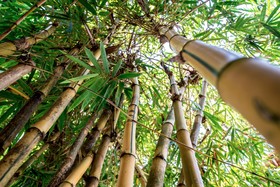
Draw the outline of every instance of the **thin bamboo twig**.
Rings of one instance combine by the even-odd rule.
[[[211,159],[215,160],[229,166],[234,167],[255,176],[260,178],[266,181],[269,181],[275,184],[276,184],[280,185],[280,183],[271,179],[256,173],[256,172],[251,171],[243,168],[237,165],[221,160],[210,155],[206,154],[183,143],[182,142],[167,136],[144,124],[136,120],[132,120],[134,119],[131,117],[124,111],[120,108],[112,101],[111,100],[104,97],[93,90],[80,84],[77,84],[81,87],[87,90],[88,90],[95,95],[106,100],[107,103],[111,105],[115,108],[120,109],[121,113],[127,117],[129,119],[143,127],[155,133],[160,136],[163,136],[178,144],[185,147],[185,148],[190,149],[194,151],[199,154]],[[46,73],[52,74],[52,73],[43,69],[36,67],[33,66],[33,68]],[[206,135],[207,137],[210,132],[210,130],[208,130]],[[65,77],[61,77],[65,80],[67,80],[69,79]],[[72,81],[73,83],[75,82],[73,81]]]
[[[10,42],[5,42],[0,44],[0,56],[6,57],[13,54],[17,51],[23,50],[29,48],[30,46],[43,40],[53,33],[55,31],[59,24],[58,22],[54,22],[53,24],[49,26],[45,29],[32,37],[27,37]]]
[[[9,33],[13,31],[16,27],[17,26],[31,13],[37,8],[39,7],[47,1],[48,0],[41,0],[32,7],[25,13],[15,22],[4,32],[1,34],[0,35],[0,41],[6,37]]]
[[[147,180],[143,171],[140,167],[140,166],[136,164],[135,167],[136,172],[139,180],[141,184],[141,187],[146,187],[147,183]]]

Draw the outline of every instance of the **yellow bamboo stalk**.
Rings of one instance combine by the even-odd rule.
[[[175,121],[177,133],[177,137],[179,141],[183,143],[187,146],[192,148],[192,145],[189,131],[187,130],[186,121],[184,117],[184,113],[183,111],[181,99],[182,99],[182,95],[179,91],[174,77],[172,72],[163,64],[162,65],[168,75],[170,80],[172,97],[175,117]],[[180,153],[182,161],[184,175],[187,186],[198,187],[203,187],[203,183],[195,156],[195,152],[193,150],[179,144]]]
[[[139,101],[140,89],[137,77],[132,79],[133,85],[133,98],[131,103],[128,109],[128,114],[131,118],[132,119],[127,119],[126,126],[125,124],[123,143],[122,152],[120,162],[120,169],[118,177],[117,186],[118,187],[129,187],[133,186],[133,182],[135,165],[135,156],[136,150],[135,146],[136,142],[135,138],[136,134],[136,125],[135,121],[137,121],[138,109]]]
[[[32,125],[28,132],[27,131],[22,138],[0,162],[0,186],[5,186],[14,174],[18,168],[22,165],[23,160],[27,157],[40,140],[42,140],[45,135],[59,117],[69,103],[75,95],[80,86],[81,81],[80,84],[70,84],[74,87],[68,87],[60,96],[54,104],[50,109],[39,121]],[[94,56],[98,59],[101,56]],[[95,54],[100,54],[99,52]]]
[[[159,32],[168,39],[171,46],[176,52],[180,53],[182,58],[190,63],[203,77],[217,88],[224,101],[231,105],[247,119],[252,124],[257,128],[276,149],[280,150],[280,130],[279,126],[280,116],[280,69],[267,63],[260,59],[256,58],[246,58],[239,54],[227,51],[217,47],[209,45],[197,40],[189,40],[179,35],[172,29],[162,27]]]
[[[92,154],[88,154],[77,167],[75,167],[71,173],[69,175],[64,181],[64,182],[59,185],[59,187],[71,187],[76,186],[76,185],[79,181],[90,165],[93,159],[93,155]]]
[[[35,66],[35,63],[31,60],[29,60],[28,63],[20,63],[17,65],[4,72],[0,74],[0,91],[7,87],[8,86],[15,82],[19,79],[24,75],[30,72],[34,68],[31,66]],[[0,50],[1,52],[1,48]]]
[[[10,27],[4,32],[0,35],[0,41],[6,37],[9,33],[15,29],[17,25],[18,25],[31,13],[37,8],[39,7],[47,1],[45,0],[41,0],[32,7],[24,14]]]
[[[155,154],[153,159],[151,168],[148,180],[147,187],[159,187],[163,186],[164,182],[164,176],[167,163],[168,150],[170,141],[167,137],[171,137],[172,132],[175,119],[174,118],[174,112],[173,107],[170,111],[166,120],[163,124],[162,127],[162,132],[160,132],[166,136],[160,136],[156,147]]]
[[[8,87],[12,92],[21,96],[25,99],[28,100],[30,99],[30,97],[26,95],[26,94],[19,90],[11,86],[8,86]]]
[[[6,57],[13,54],[17,51],[19,51],[27,48],[34,44],[39,42],[43,40],[53,33],[59,25],[58,22],[54,22],[51,26],[47,27],[46,29],[41,32],[37,34],[33,37],[28,37],[20,39],[10,42],[5,42],[0,44],[0,56]]]

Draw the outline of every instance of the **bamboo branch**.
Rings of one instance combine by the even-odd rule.
[[[23,50],[29,48],[30,46],[43,40],[53,33],[59,25],[58,22],[54,22],[51,26],[48,27],[44,30],[38,34],[37,34],[33,37],[27,37],[10,42],[5,42],[0,44],[0,56],[6,57],[13,54],[17,51]]]
[[[135,168],[136,171],[139,181],[140,179],[141,187],[146,187],[147,181],[147,180],[143,171],[140,167],[140,165],[139,167],[136,163]]]
[[[41,0],[32,7],[15,22],[14,22],[12,26],[9,27],[6,31],[1,34],[0,35],[0,41],[6,37],[9,33],[13,31],[16,27],[17,26],[31,13],[37,8],[39,7],[47,1],[48,0]]]

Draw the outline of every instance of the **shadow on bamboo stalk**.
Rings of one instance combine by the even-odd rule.
[[[30,46],[43,40],[53,33],[59,25],[58,22],[54,22],[51,26],[48,27],[44,30],[37,34],[33,37],[27,37],[10,42],[5,42],[0,44],[0,56],[6,57],[13,54],[17,51],[20,51],[29,48]]]
[[[166,38],[169,42],[171,47],[178,53],[179,53],[183,61],[187,61],[209,82],[216,87],[224,101],[225,101],[231,105],[238,111],[265,136],[270,143],[279,151],[280,149],[280,130],[279,126],[280,122],[280,69],[257,58],[246,58],[241,55],[213,46],[208,45],[198,40],[189,40],[181,36],[172,29],[165,27],[160,27],[159,31],[162,37]]]
[[[131,103],[128,109],[128,115],[129,115],[131,119],[127,119],[124,131],[123,144],[121,156],[120,161],[120,167],[117,184],[117,187],[129,187],[133,186],[134,173],[135,165],[135,156],[136,150],[135,146],[136,142],[135,143],[136,129],[136,124],[138,113],[138,109],[140,93],[140,89],[137,77],[132,79],[133,98],[132,99]]]
[[[184,112],[182,107],[181,96],[179,90],[178,90],[176,82],[172,72],[163,63],[160,65],[162,65],[170,80],[172,97],[175,117],[176,127],[177,133],[177,137],[179,141],[192,148],[192,143],[190,139],[190,135],[188,129],[187,131],[186,121],[184,116]],[[180,150],[181,159],[182,159],[183,170],[187,186],[199,187],[203,187],[203,182],[200,173],[194,151],[185,147],[181,145],[178,145]]]
[[[22,108],[5,127],[1,132],[0,135],[0,154],[3,154],[4,150],[8,147],[19,132],[24,126],[38,107],[49,93],[51,89],[52,89],[59,79],[67,66],[70,62],[70,60],[68,59],[55,68],[54,73],[50,78],[48,82],[38,91],[37,90],[34,94],[27,102]],[[74,47],[69,53],[72,55],[76,55],[79,51],[79,47]]]
[[[0,186],[5,186],[10,179],[14,174],[18,168],[22,165],[23,160],[27,157],[40,140],[42,140],[48,131],[53,125],[67,106],[74,97],[82,82],[81,80],[77,83],[73,83],[64,91],[45,115],[28,130],[22,138],[8,153],[0,162]],[[97,60],[100,56],[100,50],[97,50],[95,54]],[[89,71],[83,71],[83,75]]]

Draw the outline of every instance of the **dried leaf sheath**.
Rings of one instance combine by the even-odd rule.
[[[163,186],[164,182],[164,176],[167,163],[168,150],[170,141],[167,137],[160,136],[157,144],[155,152],[155,156],[154,156],[150,172],[147,184],[147,187],[159,187]],[[175,119],[174,116],[174,112],[173,107],[170,111],[166,120],[163,124],[162,127],[162,131],[161,133],[168,137],[172,137],[171,136],[173,129]]]
[[[198,40],[189,40],[179,35],[172,29],[162,27],[160,31],[169,41],[172,48],[182,56],[183,60],[187,60],[203,77],[217,88],[223,100],[230,104],[239,112],[264,135],[271,144],[274,145],[276,149],[280,150],[280,130],[279,126],[280,112],[280,69],[269,64],[257,58],[245,58],[241,55],[213,46],[208,45]]]
[[[121,161],[120,168],[117,185],[119,187],[129,187],[133,186],[134,173],[135,165],[135,153],[136,149],[135,148],[136,144],[135,140],[136,130],[136,124],[137,123],[133,122],[137,120],[140,91],[139,83],[137,78],[132,78],[133,86],[132,84],[133,90],[133,98],[130,105],[128,109],[128,114],[131,118],[132,119],[127,119],[124,132],[123,144],[121,156]]]

